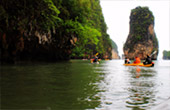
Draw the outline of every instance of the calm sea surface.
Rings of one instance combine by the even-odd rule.
[[[36,110],[89,110],[147,110],[152,108],[170,97],[170,60],[165,60],[155,61],[155,67],[127,67],[123,66],[124,60],[119,60],[101,61],[100,64],[90,64],[89,60],[85,61],[81,60],[72,60],[68,62],[52,63],[31,63],[15,65],[10,65],[0,66],[0,105],[1,109],[15,110],[19,109]]]

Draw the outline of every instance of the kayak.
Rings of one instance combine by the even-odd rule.
[[[99,64],[98,60],[97,62],[92,62],[92,64]]]
[[[153,61],[152,64],[148,64],[138,63],[124,64],[126,66],[138,66],[149,67],[153,67],[154,65]]]
[[[92,59],[90,60],[92,64],[99,64],[99,61],[102,59],[99,59],[96,61],[93,60],[95,59]]]

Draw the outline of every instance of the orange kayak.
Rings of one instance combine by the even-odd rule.
[[[124,64],[126,66],[138,66],[149,67],[153,67],[154,65],[153,61],[152,64],[148,64],[138,63]]]

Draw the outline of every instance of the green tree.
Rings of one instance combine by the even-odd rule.
[[[70,57],[77,58],[81,58],[86,56],[92,57],[96,52],[100,53],[100,57],[104,57],[106,53],[109,54],[109,58],[111,55],[112,43],[110,38],[106,31],[107,29],[102,12],[99,0],[0,0],[0,43],[1,51],[0,49],[1,56],[1,60],[23,60],[27,59],[32,60],[43,60],[52,61],[69,59]],[[46,40],[44,42],[43,40],[44,35]]]

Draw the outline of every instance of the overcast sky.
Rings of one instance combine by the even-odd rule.
[[[168,0],[130,0],[124,1],[126,0],[100,0],[100,2],[105,20],[106,23],[108,28],[107,32],[110,36],[110,38],[114,40],[116,43],[118,47],[119,55],[121,56],[123,53],[123,45],[126,41],[127,37],[129,33],[129,23],[130,19],[129,18],[131,10],[132,9],[136,8],[138,6],[145,6],[149,7],[149,10],[152,11],[155,18],[155,25],[154,29],[159,42],[159,58],[162,58],[162,54],[163,50],[170,50],[170,7],[170,1]]]

